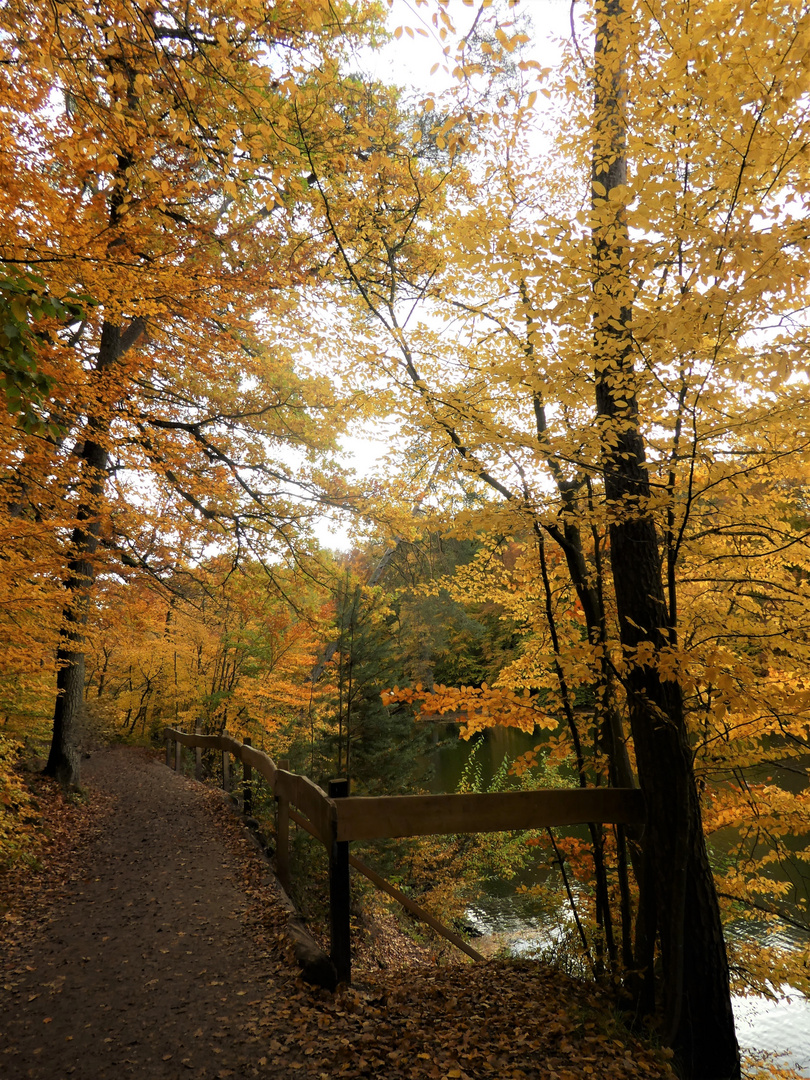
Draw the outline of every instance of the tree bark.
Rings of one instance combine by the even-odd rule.
[[[661,956],[664,1036],[674,1050],[682,1074],[695,1080],[725,1080],[740,1076],[740,1061],[730,1000],[728,963],[714,882],[707,855],[680,685],[660,679],[655,656],[669,644],[669,624],[658,539],[650,507],[650,486],[636,398],[632,329],[632,287],[627,270],[629,239],[620,190],[627,182],[623,78],[627,16],[620,0],[609,0],[598,7],[594,66],[593,245],[594,329],[597,414],[599,418],[611,560],[621,643],[628,669],[625,687],[640,784],[648,806],[642,853],[648,871],[640,879],[639,943],[645,954],[636,959],[649,968],[652,962],[652,931],[656,927]],[[646,662],[638,660],[636,651],[641,644],[651,643],[654,655]]]
[[[65,581],[66,599],[62,615],[62,634],[57,653],[57,681],[52,740],[45,774],[54,777],[66,788],[78,786],[80,779],[78,743],[84,693],[84,643],[90,598],[95,576],[93,558],[98,548],[101,526],[101,513],[109,457],[108,442],[112,409],[101,390],[97,400],[95,414],[90,418],[79,466],[80,499],[70,545],[71,554]],[[98,383],[103,385],[104,377],[129,348],[135,344],[145,330],[145,320],[135,318],[125,330],[107,321],[103,323],[95,373]]]

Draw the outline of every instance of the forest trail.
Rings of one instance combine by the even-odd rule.
[[[118,747],[97,751],[84,764],[83,779],[93,803],[105,804],[96,833],[67,858],[67,873],[43,873],[30,909],[14,917],[24,930],[0,946],[0,1079],[5,1080],[177,1080],[188,1077],[210,1080],[260,1076],[283,1080],[337,1080],[344,1077],[371,1080],[575,1080],[581,1076],[627,1080],[673,1076],[659,1054],[644,1048],[618,1028],[593,990],[537,963],[493,962],[358,972],[357,984],[333,995],[302,983],[284,928],[287,918],[268,868],[219,793],[176,774],[149,752]]]
[[[98,751],[84,764],[82,783],[112,797],[112,810],[65,893],[25,955],[14,956],[14,969],[3,971],[0,1073],[4,1080],[127,1077],[149,1078],[255,1076],[268,1050],[256,1027],[257,1009],[281,1007],[286,996],[294,994],[294,969],[257,942],[256,914],[238,880],[240,846],[249,844],[223,805],[221,796],[173,773],[153,757],[121,748]],[[300,1075],[296,1070],[273,1071],[273,1076]]]

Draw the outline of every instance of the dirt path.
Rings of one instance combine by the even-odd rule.
[[[98,1080],[257,1077],[316,1080],[577,1080],[581,1077],[628,1079],[672,1077],[660,1056],[643,1048],[619,1029],[592,989],[536,964],[489,962],[445,967],[398,968],[358,978],[358,985],[333,995],[302,983],[284,929],[286,914],[277,902],[267,867],[218,793],[186,780],[143,751],[119,748],[96,752],[85,765],[83,780],[104,812],[95,836],[66,858],[67,873],[43,873],[41,892],[56,890],[49,904],[35,898],[21,922],[30,932],[0,947],[0,1074],[1,1080]]]
[[[95,753],[84,765],[83,783],[115,798],[111,815],[87,854],[84,869],[72,883],[46,929],[1,977],[0,1076],[8,1080],[25,1077],[53,1080],[72,1075],[88,1080],[97,1078],[255,1075],[267,1052],[254,1029],[258,1004],[266,1008],[290,990],[294,974],[279,955],[274,957],[256,943],[256,929],[244,891],[239,886],[239,844],[247,846],[234,823],[227,822],[220,798],[177,776],[153,758],[120,748]]]

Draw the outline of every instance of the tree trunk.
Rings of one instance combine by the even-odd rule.
[[[684,1075],[709,1080],[739,1076],[739,1055],[730,1000],[728,966],[714,882],[706,851],[701,814],[678,684],[661,682],[653,666],[633,666],[627,681],[628,705],[640,783],[648,809],[642,850],[650,875],[639,884],[648,892],[641,899],[642,909],[655,912],[663,975],[664,1036],[674,1049]],[[611,527],[611,553],[622,646],[631,651],[642,641],[653,641],[659,648],[666,643],[658,545],[651,518],[620,521]],[[624,470],[611,474],[608,500],[618,499]],[[653,940],[647,935],[645,955],[636,959],[643,965],[651,964]]]
[[[93,559],[98,547],[101,527],[101,514],[109,454],[107,447],[112,407],[100,391],[96,405],[96,413],[90,419],[79,465],[80,500],[76,515],[77,522],[71,537],[72,557],[68,563],[65,584],[66,600],[62,615],[62,636],[57,652],[57,686],[52,739],[49,756],[44,772],[58,780],[65,787],[77,787],[80,781],[78,742],[84,691],[84,643],[90,597],[95,575]],[[145,321],[139,318],[132,321],[124,332],[117,326],[104,321],[95,371],[99,384],[117,361],[134,345],[145,329]]]
[[[630,670],[624,682],[640,783],[648,809],[642,851],[647,870],[640,880],[639,944],[644,953],[636,961],[649,970],[653,957],[653,926],[660,942],[665,1037],[675,1051],[680,1071],[694,1080],[726,1080],[740,1075],[740,1062],[730,998],[728,966],[715,887],[707,854],[679,683],[659,679],[655,655],[669,643],[669,625],[658,540],[649,505],[650,487],[636,399],[632,330],[632,287],[627,269],[629,236],[621,199],[609,196],[627,183],[623,84],[625,16],[621,0],[609,0],[599,8],[596,28],[593,181],[593,264],[596,401],[600,427],[611,560],[621,643]],[[636,651],[641,644],[652,645],[653,655],[638,661]]]
[[[84,690],[84,631],[87,623],[90,594],[95,575],[92,558],[97,549],[100,527],[99,513],[108,453],[98,442],[88,439],[85,443],[80,466],[85,489],[77,515],[78,521],[71,538],[71,546],[76,555],[70,560],[65,584],[67,599],[63,612],[63,631],[57,654],[57,689],[52,740],[45,774],[57,779],[65,787],[77,787],[80,781],[78,742]]]

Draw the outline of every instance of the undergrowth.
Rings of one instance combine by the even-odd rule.
[[[0,734],[0,870],[6,870],[20,864],[31,864],[35,863],[36,830],[40,820],[37,804],[33,798],[23,775],[23,765],[27,749],[24,743],[5,734]]]

